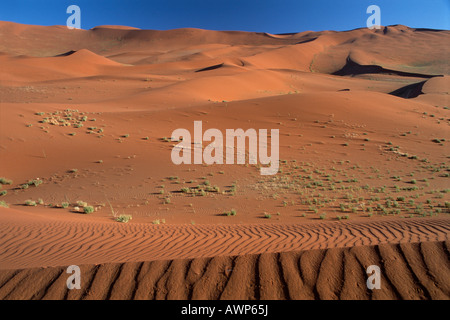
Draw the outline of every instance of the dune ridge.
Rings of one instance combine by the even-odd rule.
[[[377,221],[360,223],[356,222],[337,222],[302,224],[206,225],[197,226],[132,224],[122,225],[117,223],[56,221],[48,222],[8,223],[0,226],[3,249],[0,255],[0,269],[77,264],[102,263],[115,261],[120,262],[146,260],[146,261],[185,258],[208,257],[223,255],[250,254],[266,252],[279,252],[295,250],[306,250],[339,247],[347,247],[385,243],[417,242],[428,241],[444,241],[448,239],[450,228],[449,219],[433,219]]]
[[[66,283],[68,276],[64,267],[14,270],[0,270],[0,299],[53,300],[219,300],[356,300],[450,300],[450,288],[449,241],[437,242],[406,243],[398,244],[381,244],[373,246],[354,246],[350,248],[339,248],[232,256],[216,256],[212,258],[185,259],[88,265],[81,265],[81,289],[67,290]],[[381,271],[381,289],[369,290],[366,286],[367,275],[366,270],[369,265],[378,265]]]

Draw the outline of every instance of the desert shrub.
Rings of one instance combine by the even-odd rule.
[[[69,203],[68,202],[64,202],[60,205],[64,208],[68,208],[69,207]]]
[[[30,206],[36,206],[37,204],[35,201],[31,200],[26,200],[25,203],[25,205]]]
[[[7,179],[3,177],[1,177],[0,180],[0,184],[5,185],[10,185],[12,184],[12,180]]]
[[[0,196],[3,196],[7,194],[7,190],[4,190],[0,192]]]
[[[119,222],[126,223],[130,221],[131,219],[132,221],[132,216],[130,215],[121,215],[115,219],[117,220],[115,221]],[[153,222],[158,221],[157,225],[158,223],[159,225],[159,220],[156,220]]]
[[[43,183],[43,181],[38,179],[35,179],[28,181],[27,185],[28,184],[29,186],[34,185],[36,187]]]
[[[4,200],[0,201],[0,207],[2,207],[9,208],[8,204],[4,201],[2,201]]]
[[[85,206],[83,209],[85,214],[89,214],[93,212],[94,212],[94,207],[92,206]]]
[[[82,207],[86,207],[87,205],[87,203],[83,201],[80,200],[76,202],[77,206]]]

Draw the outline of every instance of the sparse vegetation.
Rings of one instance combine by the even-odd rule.
[[[95,210],[93,206],[84,206],[83,210],[85,214],[89,214],[94,212]]]
[[[7,179],[3,177],[1,177],[0,180],[0,184],[3,185],[10,185],[14,182],[11,180]]]
[[[126,223],[133,219],[131,215],[119,215],[116,219],[117,223],[118,222]],[[158,221],[159,223],[159,220]]]
[[[25,203],[26,206],[37,206],[37,203],[35,201],[31,200],[26,200]]]

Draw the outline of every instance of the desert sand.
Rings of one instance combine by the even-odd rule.
[[[276,35],[265,33],[187,29],[159,31],[117,26],[101,26],[88,30],[70,30],[62,26],[47,27],[0,22],[0,240],[0,299],[446,299],[450,298],[449,236],[450,232],[449,146],[450,30],[415,29],[400,25],[384,27],[379,30],[358,29],[344,32],[326,31]],[[194,121],[202,121],[204,129],[280,129],[280,171],[274,176],[261,176],[258,164],[173,165],[171,133],[179,127],[193,131]],[[373,291],[366,288],[366,267],[379,264],[385,288]],[[67,290],[65,267],[78,264],[82,270],[82,290]],[[126,223],[116,221],[121,216],[133,217]]]

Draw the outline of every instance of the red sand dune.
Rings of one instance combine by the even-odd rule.
[[[450,140],[448,99],[450,32],[390,26],[377,30],[360,29],[343,32],[325,31],[275,35],[264,33],[186,29],[159,31],[107,25],[87,30],[69,30],[63,26],[41,27],[0,21],[0,179],[1,208],[0,295],[3,299],[150,298],[154,299],[229,298],[231,290],[241,299],[448,299],[449,180],[448,144]],[[173,165],[169,157],[175,143],[167,139],[176,128],[192,129],[195,120],[202,120],[204,129],[280,129],[280,171],[274,176],[261,176],[258,165]],[[378,294],[365,291],[363,281],[362,266],[370,257],[383,264],[382,272],[390,288]],[[80,264],[88,275],[90,290],[70,294],[60,284],[64,282],[63,265]],[[222,285],[215,292],[209,274],[234,263],[239,270],[216,279]],[[92,214],[80,214],[76,209],[81,201],[96,208]],[[133,216],[128,225],[115,221],[120,214]],[[444,261],[441,275],[437,275],[436,263]],[[396,267],[406,271],[404,277],[393,274]],[[198,273],[187,272],[189,266],[199,265]],[[35,277],[41,277],[35,286],[26,287]],[[140,285],[153,290],[144,296]],[[318,262],[325,268],[317,277]],[[267,290],[267,283],[274,283],[272,292]],[[236,216],[225,214],[235,208]]]
[[[0,299],[47,300],[147,300],[152,299],[187,300],[283,300],[287,299],[300,300],[320,299],[327,300],[390,300],[395,299],[418,300],[433,299],[448,300],[450,296],[448,256],[449,242],[423,242],[419,244],[386,244],[374,246],[358,246],[342,249],[332,249],[312,250],[277,253],[265,253],[258,255],[220,256],[187,260],[181,260],[84,265],[80,266],[81,272],[81,289],[68,290],[66,284],[68,276],[65,268],[42,268],[0,271]],[[370,290],[365,286],[367,266],[380,265],[387,271],[381,278],[381,288],[377,290]]]

